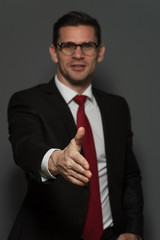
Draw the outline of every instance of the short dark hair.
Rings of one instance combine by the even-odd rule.
[[[61,27],[70,26],[77,26],[82,25],[91,26],[95,29],[95,33],[97,38],[97,44],[100,44],[101,42],[101,29],[99,24],[97,20],[94,18],[83,12],[73,11],[72,11],[68,13],[59,18],[55,23],[53,27],[53,43],[56,47],[59,36],[59,31]]]

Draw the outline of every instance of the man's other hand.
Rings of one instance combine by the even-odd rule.
[[[141,238],[134,234],[128,233],[123,233],[125,234],[121,234],[118,238],[117,240],[140,240]]]

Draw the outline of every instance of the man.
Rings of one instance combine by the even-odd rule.
[[[143,202],[142,197],[140,172],[132,150],[132,136],[128,106],[123,98],[109,94],[94,88],[91,85],[97,63],[103,60],[105,48],[101,41],[100,27],[97,20],[84,13],[78,12],[71,12],[58,19],[54,26],[53,43],[49,48],[52,60],[57,64],[57,75],[47,84],[42,84],[33,88],[14,94],[9,103],[9,122],[10,140],[12,144],[15,162],[25,171],[28,182],[28,191],[16,221],[8,239],[24,240],[33,239],[44,240],[57,239],[111,240],[115,239],[122,240],[139,240],[142,236],[142,208]],[[77,102],[83,98],[85,103]]]

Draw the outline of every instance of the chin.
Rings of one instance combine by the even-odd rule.
[[[77,86],[80,85],[85,85],[89,83],[87,82],[91,82],[87,79],[82,79],[76,78],[78,79],[74,78],[75,79],[71,78],[70,77],[69,82],[72,83],[72,84]]]

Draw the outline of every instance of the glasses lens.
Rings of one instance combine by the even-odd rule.
[[[85,42],[87,43],[83,43],[82,46],[82,50],[85,55],[89,55],[90,56],[94,54],[96,50],[97,45],[95,44],[97,43],[89,42]]]
[[[61,46],[61,48],[64,54],[68,55],[72,55],[73,54],[76,47],[76,45],[74,43],[70,42],[64,42]]]

